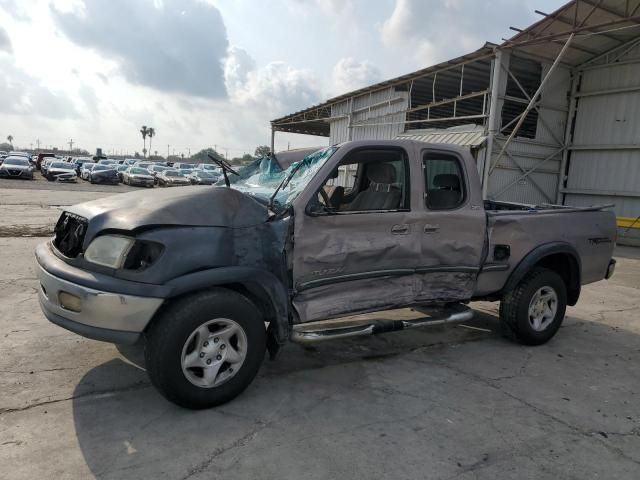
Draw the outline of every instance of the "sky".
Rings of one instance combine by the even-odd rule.
[[[93,152],[98,146],[109,154],[142,151],[141,125],[152,126],[156,131],[151,149],[161,155],[195,152],[211,145],[230,158],[252,152],[257,145],[270,143],[269,121],[364,86],[408,73],[475,50],[488,41],[498,42],[515,34],[508,26],[525,27],[540,18],[533,10],[552,12],[565,2],[558,0],[31,0],[0,0],[0,143],[10,134],[16,147],[68,147],[69,142]],[[328,138],[277,133],[276,150],[306,146],[327,145]]]

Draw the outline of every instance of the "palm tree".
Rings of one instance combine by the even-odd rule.
[[[12,148],[13,148],[12,142],[14,137],[12,135],[8,135],[7,137],[7,141],[11,144]]]
[[[152,137],[155,136],[155,130],[153,127],[149,127],[147,131],[147,134],[150,140],[149,151],[151,154],[152,142]]]
[[[146,157],[146,138],[149,132],[149,130],[146,125],[145,127],[144,124],[141,128],[140,133],[142,134],[143,142],[143,157]]]

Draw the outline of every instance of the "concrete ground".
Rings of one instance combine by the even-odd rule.
[[[166,402],[149,384],[138,347],[121,348],[85,339],[46,322],[39,310],[33,248],[45,238],[14,237],[7,233],[0,238],[1,265],[0,278],[0,478],[197,479],[213,478],[288,479],[362,478],[367,479],[640,479],[640,257],[637,250],[619,249],[617,274],[610,280],[587,286],[577,307],[570,307],[562,329],[549,344],[529,349],[500,338],[495,304],[473,304],[477,317],[465,325],[399,332],[382,336],[328,343],[309,349],[289,344],[276,362],[266,360],[255,382],[237,400],[209,411],[186,411]],[[55,220],[58,212],[47,207],[85,200],[86,193],[16,192],[0,186],[0,226],[19,225],[40,212],[30,223],[40,228]],[[394,316],[410,315],[406,310],[394,312]]]

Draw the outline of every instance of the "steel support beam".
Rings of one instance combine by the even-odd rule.
[[[500,128],[501,116],[500,96],[502,92],[500,88],[502,72],[503,52],[497,49],[493,62],[493,66],[491,76],[491,91],[489,109],[489,116],[487,128],[487,145],[485,151],[482,181],[482,198],[487,200],[487,196],[489,181],[489,173],[495,138]]]
[[[581,72],[577,72],[572,76],[571,85],[571,91],[569,109],[568,114],[566,118],[564,138],[564,145],[567,147],[570,145],[572,138],[572,131],[573,123],[577,106],[577,97],[576,99],[577,88],[580,81]],[[568,147],[563,151],[558,177],[558,181],[556,197],[556,204],[564,204],[564,196],[562,191],[567,173],[566,173],[570,152]]]

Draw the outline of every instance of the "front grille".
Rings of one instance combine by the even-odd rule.
[[[68,212],[64,212],[58,221],[55,228],[55,237],[53,243],[56,248],[63,254],[68,257],[74,258],[82,251],[82,247],[88,223],[86,219],[77,215]]]
[[[16,170],[8,169],[8,173],[11,175],[15,176],[19,176],[21,174],[21,170]]]

